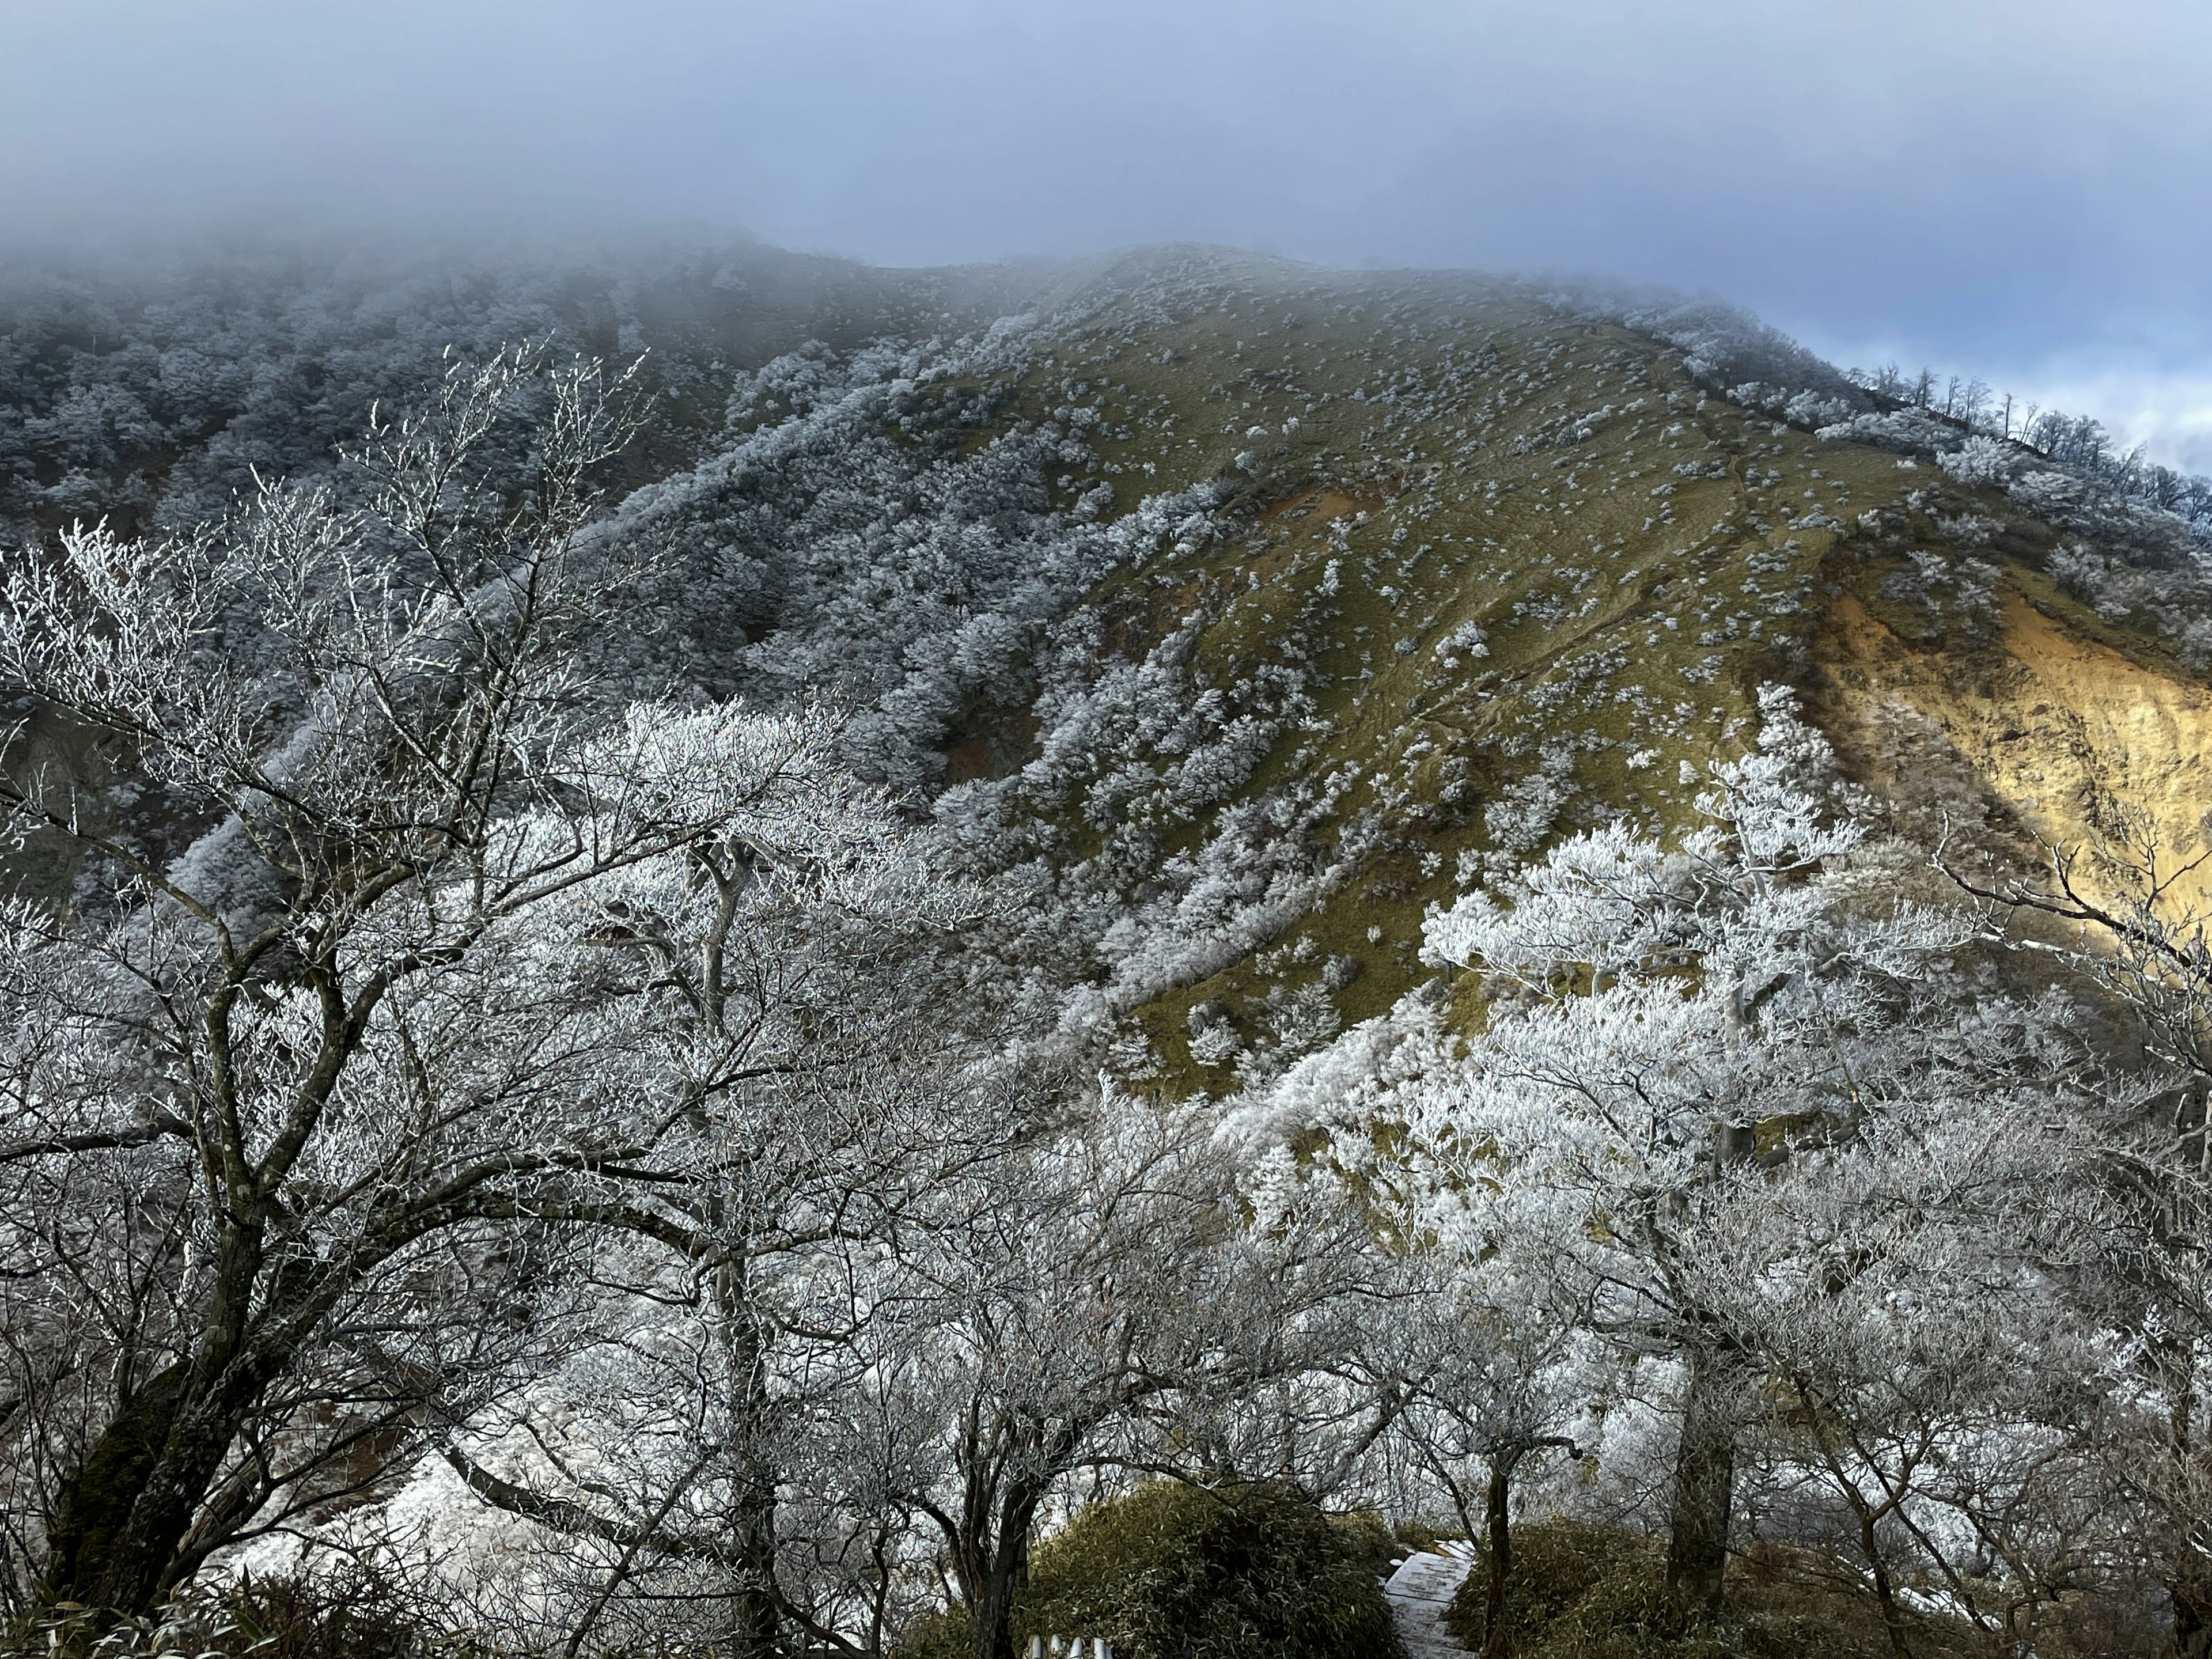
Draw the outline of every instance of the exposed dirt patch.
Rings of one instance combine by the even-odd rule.
[[[1238,568],[1241,575],[1271,583],[1290,568],[1301,554],[1310,554],[1328,542],[1331,527],[1336,521],[1383,511],[1383,503],[1377,499],[1361,500],[1335,489],[1321,488],[1289,497],[1262,510],[1257,517],[1268,544],[1263,550],[1249,544]]]
[[[1311,519],[1323,522],[1363,512],[1380,511],[1382,504],[1378,499],[1363,501],[1335,489],[1322,489],[1288,497],[1263,509],[1259,517],[1270,522]]]
[[[2157,672],[2067,629],[2013,590],[2004,591],[1998,647],[1973,656],[1914,648],[1846,594],[1830,614],[1827,699],[1871,772],[1902,793],[1964,807],[1977,792],[2029,836],[2070,842],[2093,838],[2118,806],[2144,815],[2177,860],[2201,850],[2212,799],[2212,688]],[[2212,866],[2177,883],[2176,902],[2201,910],[2212,897]]]

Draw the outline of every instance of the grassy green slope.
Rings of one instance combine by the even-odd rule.
[[[1568,314],[1510,287],[1461,275],[1345,276],[1218,258],[1166,283],[1126,271],[1025,380],[1022,404],[1034,416],[1103,394],[1100,471],[1124,509],[1146,493],[1221,476],[1238,480],[1240,538],[1109,580],[1092,597],[1109,646],[1135,655],[1194,611],[1204,618],[1194,659],[1206,682],[1232,688],[1272,663],[1310,659],[1324,672],[1310,720],[1278,735],[1244,796],[1360,770],[1333,809],[1339,825],[1367,824],[1358,873],[1273,943],[1209,978],[1166,994],[1136,1012],[1173,1090],[1226,1087],[1227,1072],[1191,1060],[1188,1018],[1194,1004],[1215,1003],[1242,1026],[1269,993],[1328,975],[1346,1022],[1377,1013],[1425,975],[1417,959],[1422,916],[1482,863],[1616,811],[1662,829],[1686,823],[1698,787],[1683,771],[1745,747],[1760,683],[1788,679],[1822,702],[1839,603],[1923,655],[1949,653],[1965,677],[1986,673],[2001,631],[1974,595],[1899,592],[1892,578],[1911,549],[1972,541],[1985,566],[2065,627],[2100,625],[2028,567],[2051,537],[2015,517],[1985,528],[2002,507],[1882,451],[1790,429],[1698,389],[1676,352],[1627,329]],[[1486,655],[1447,646],[1468,626],[1486,635]],[[1071,473],[1060,482],[1071,497],[1099,480]],[[1090,844],[1079,827],[1063,851],[1081,857]]]

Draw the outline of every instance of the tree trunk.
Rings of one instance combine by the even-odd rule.
[[[739,1494],[735,1547],[739,1563],[739,1578],[732,1611],[732,1639],[734,1659],[766,1659],[776,1651],[780,1615],[774,1578],[774,1496],[771,1491],[765,1505],[754,1500],[750,1493]]]
[[[1510,1454],[1498,1454],[1492,1457],[1486,1501],[1486,1521],[1489,1575],[1481,1659],[1509,1659],[1511,1652],[1508,1596],[1513,1577],[1509,1498],[1516,1458]]]
[[[777,1472],[764,1449],[769,1445],[772,1403],[768,1397],[765,1343],[749,1297],[749,1280],[743,1261],[735,1259],[725,1261],[717,1276],[729,1380],[735,1486],[731,1516],[733,1552],[739,1565],[731,1632],[735,1659],[765,1659],[775,1651],[780,1620],[776,1580]]]
[[[2190,1540],[2184,1540],[2169,1589],[2174,1613],[2170,1650],[2172,1659],[2212,1659],[2212,1560]]]
[[[269,1382],[291,1362],[291,1351],[277,1346],[249,1350],[246,1332],[264,1258],[261,1221],[252,1218],[224,1229],[192,1358],[173,1365],[122,1401],[64,1486],[40,1586],[46,1601],[77,1601],[103,1614],[144,1615],[175,1589],[187,1569],[179,1552],[247,1413]],[[268,1319],[287,1289],[282,1274],[266,1294],[262,1316]]]
[[[1735,1450],[1733,1419],[1740,1379],[1736,1368],[1708,1347],[1698,1346],[1689,1351],[1690,1371],[1674,1476],[1666,1580],[1668,1588],[1688,1607],[1707,1616],[1717,1615],[1721,1607],[1733,1504]]]
[[[179,1364],[154,1377],[124,1405],[60,1486],[55,1523],[50,1534],[39,1598],[45,1604],[73,1601],[90,1607],[135,1613],[118,1581],[143,1577],[144,1564],[125,1565],[120,1554],[137,1505],[171,1435],[190,1370]]]
[[[2184,1516],[2167,1587],[2173,1613],[2170,1659],[2212,1659],[2212,1522],[2200,1516]],[[2158,1357],[2170,1399],[2172,1450],[2182,1492],[2206,1490],[2195,1430],[2197,1403],[2195,1356],[2188,1343],[2168,1339]]]
[[[225,1231],[195,1351],[123,1401],[65,1484],[40,1585],[46,1601],[74,1600],[107,1615],[141,1616],[153,1612],[205,1558],[205,1547],[185,1548],[196,1520],[204,1518],[228,1452],[270,1384],[295,1364],[299,1337],[337,1298],[330,1283],[317,1284],[317,1266],[303,1254],[290,1267],[264,1277],[262,1223],[252,1219]],[[250,1338],[249,1319],[276,1335]],[[234,1522],[243,1516],[216,1514],[216,1519]]]
[[[974,1659],[1015,1659],[1011,1624],[1014,1593],[1027,1578],[1029,1536],[1037,1505],[1044,1493],[1042,1485],[1031,1492],[1026,1484],[1004,1496],[1000,1504],[995,1545],[981,1576],[980,1592],[971,1605],[974,1625]]]
[[[163,1376],[176,1377],[167,1399],[142,1405],[143,1393],[111,1421],[65,1487],[61,1514],[49,1548],[42,1594],[46,1601],[77,1601],[103,1614],[144,1616],[175,1589],[191,1566],[179,1550],[210,1490],[248,1402],[259,1393],[259,1383],[237,1376],[218,1398],[194,1397],[191,1371],[180,1365]]]
[[[1855,1501],[1853,1505],[1857,1516],[1862,1552],[1871,1573],[1887,1638],[1893,1654],[1899,1659],[1909,1659],[1909,1650],[1892,1578],[1879,1545],[1876,1521],[1873,1510],[1863,1502]]]
[[[289,1363],[289,1352],[270,1349],[245,1353],[242,1328],[258,1262],[258,1238],[234,1235],[225,1242],[225,1262],[198,1347],[191,1360],[177,1362],[122,1401],[64,1486],[40,1583],[46,1601],[76,1601],[102,1614],[143,1615],[152,1612],[190,1570],[179,1552],[246,1416],[270,1379]]]
[[[1015,1659],[1011,1626],[1014,1583],[1011,1561],[1000,1557],[986,1577],[982,1595],[974,1608],[974,1659]]]
[[[774,1473],[758,1455],[742,1451],[732,1515],[734,1553],[738,1563],[738,1583],[732,1609],[732,1632],[734,1659],[766,1659],[776,1650],[780,1619],[776,1583],[776,1491]]]

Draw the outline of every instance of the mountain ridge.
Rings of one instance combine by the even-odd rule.
[[[1279,1064],[1326,1027],[1376,1015],[1424,980],[1417,945],[1425,909],[1565,830],[1617,813],[1674,832],[1694,820],[1695,771],[1748,743],[1760,684],[1791,684],[1856,769],[1928,825],[1944,815],[2017,862],[2041,839],[2079,838],[2116,802],[2144,805],[2178,845],[2189,842],[2209,589],[2191,521],[2152,509],[2101,475],[1858,385],[1745,313],[1713,299],[1458,272],[1338,272],[1231,249],[1176,244],[1086,260],[896,272],[757,246],[592,270],[283,266],[276,276],[199,267],[166,302],[151,277],[92,291],[71,322],[50,288],[12,303],[0,435],[19,534],[50,534],[79,508],[106,508],[123,526],[190,526],[252,473],[342,480],[326,459],[373,396],[404,397],[407,374],[434,372],[436,334],[479,345],[520,327],[605,354],[646,352],[660,410],[604,533],[665,538],[684,575],[665,602],[699,695],[824,693],[850,704],[877,765],[996,862],[1035,864],[1053,916],[1020,946],[1062,989],[1062,1019],[1180,1092]],[[191,360],[227,341],[258,378],[240,392]]]

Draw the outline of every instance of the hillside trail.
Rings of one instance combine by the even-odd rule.
[[[1382,1589],[1408,1659],[1463,1659],[1469,1650],[1442,1625],[1442,1615],[1472,1567],[1473,1546],[1457,1540],[1443,1543],[1438,1552],[1420,1552],[1408,1557],[1398,1567]]]

